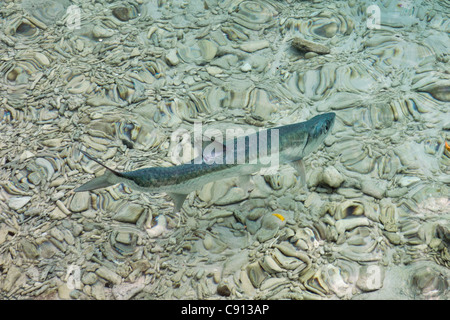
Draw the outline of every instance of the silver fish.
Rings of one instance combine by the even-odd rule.
[[[135,190],[152,193],[159,192],[165,192],[170,195],[174,203],[174,212],[178,212],[181,208],[185,199],[189,193],[198,189],[210,182],[237,176],[246,177],[274,164],[268,160],[276,159],[277,164],[289,163],[298,171],[305,185],[305,173],[302,159],[319,147],[330,132],[334,124],[335,112],[318,115],[307,121],[260,131],[249,135],[228,140],[223,145],[223,149],[215,152],[212,157],[204,157],[195,159],[188,163],[170,167],[154,167],[125,172],[119,172],[109,168],[86,152],[80,151],[85,155],[107,169],[104,175],[95,178],[77,188],[75,192],[87,191],[110,186],[115,184],[122,183]],[[257,141],[258,149],[252,148]],[[255,149],[259,152],[251,152]]]

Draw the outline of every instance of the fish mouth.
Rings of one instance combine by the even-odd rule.
[[[321,115],[320,116],[324,117],[322,118],[331,122],[331,125],[333,125],[336,117],[336,113],[332,112],[328,112],[330,113],[326,113]]]
[[[330,122],[329,132],[330,131],[331,131],[334,125],[335,120],[336,116],[337,115],[333,112],[331,112],[326,114],[325,114]]]

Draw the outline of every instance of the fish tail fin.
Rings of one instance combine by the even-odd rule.
[[[90,155],[84,151],[80,150],[83,154],[92,160],[96,162],[108,170],[101,176],[95,178],[91,180],[79,187],[74,190],[76,192],[88,191],[96,189],[103,188],[119,183],[123,181],[123,176],[121,173],[114,170],[108,167],[95,158]]]

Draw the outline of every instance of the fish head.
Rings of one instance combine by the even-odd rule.
[[[308,138],[303,151],[303,157],[309,154],[315,150],[320,146],[331,131],[333,127],[335,119],[336,114],[332,112],[319,115],[315,117],[308,121],[308,124],[306,129],[308,134]]]

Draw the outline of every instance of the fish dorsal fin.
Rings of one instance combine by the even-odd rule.
[[[301,158],[300,160],[294,161],[289,163],[297,172],[299,175],[301,179],[301,182],[304,187],[306,186],[306,176],[305,167],[303,162]]]
[[[168,193],[168,194],[171,198],[174,204],[174,210],[173,212],[175,213],[179,212],[188,194],[172,193]]]
[[[225,153],[226,155],[226,146],[224,142],[218,141],[211,137],[204,134],[201,140],[194,140],[194,146],[196,153],[200,155],[194,159],[194,163],[199,163],[199,161],[203,161],[207,163],[213,163],[215,158],[222,158]]]

